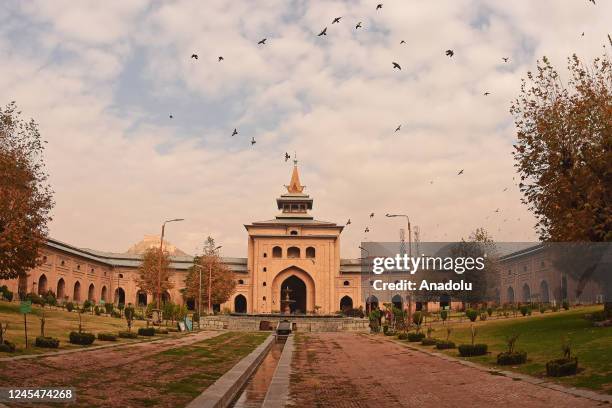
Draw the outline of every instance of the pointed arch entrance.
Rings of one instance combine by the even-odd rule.
[[[247,313],[247,300],[245,296],[241,294],[240,294],[235,297],[234,302],[234,312],[237,313]]]
[[[308,272],[298,267],[293,266],[284,270],[277,274],[272,283],[272,302],[271,309],[285,312],[304,314],[315,310],[315,285],[314,281]],[[287,295],[287,288],[289,288],[289,303],[284,302]]]

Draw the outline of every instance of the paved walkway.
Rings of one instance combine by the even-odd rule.
[[[313,333],[296,337],[296,349],[293,357],[290,393],[294,406],[357,407],[389,406],[406,407],[499,407],[526,408],[545,407],[566,408],[604,406],[608,405],[522,381],[516,380],[412,350],[379,337],[346,333]]]

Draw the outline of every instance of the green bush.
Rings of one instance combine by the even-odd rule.
[[[485,321],[487,318],[487,314],[485,313],[481,313],[480,315],[480,319],[481,321]]]
[[[503,352],[497,355],[497,365],[516,365],[525,363],[527,360],[527,353],[520,351],[515,351],[511,352]]]
[[[93,333],[81,332],[81,333],[72,331],[69,335],[69,339],[70,343],[75,344],[84,345],[88,345],[92,344],[95,340],[95,336]]]
[[[120,338],[123,338],[134,339],[138,337],[138,334],[134,332],[122,331],[121,330],[118,334],[119,339]]]
[[[11,353],[15,352],[16,348],[15,344],[7,340],[4,340],[3,344],[0,344],[0,352],[6,352]]]
[[[444,310],[443,309],[440,313],[440,317],[443,321],[447,320],[448,316],[449,316],[448,311]]]
[[[399,340],[406,340],[408,337],[408,333],[404,332],[400,333],[399,333],[397,337],[398,337]]]
[[[31,293],[26,294],[25,299],[27,301],[31,301],[33,305],[34,304],[42,305],[44,304],[44,300],[41,296],[36,293],[31,292]]]
[[[35,345],[36,347],[47,348],[58,348],[60,343],[60,340],[56,338],[50,337],[37,336],[35,341]]]
[[[68,312],[72,312],[74,309],[74,303],[72,302],[67,302],[66,305],[66,309]]]
[[[530,310],[528,306],[524,305],[520,307],[520,313],[523,315],[521,316],[526,316],[529,312]]]
[[[546,367],[547,375],[553,377],[558,377],[563,376],[574,375],[577,373],[578,365],[578,361],[576,357],[567,359],[563,358],[552,360],[546,363]]]
[[[10,291],[6,285],[4,285],[0,287],[0,298],[2,298],[8,301],[12,301],[14,296],[12,291]]]
[[[456,347],[454,342],[450,341],[438,340],[435,344],[437,349],[441,349],[439,350],[446,349],[452,349]]]
[[[410,332],[412,333],[407,333],[407,340],[410,342],[418,342],[422,341],[425,337],[425,334],[423,333],[417,332],[419,333],[414,333]]]
[[[115,341],[117,340],[117,336],[115,334],[111,333],[98,333],[97,338],[102,341]]]
[[[155,328],[151,327],[147,327],[149,328],[139,328],[138,331],[138,335],[143,336],[154,336],[155,334]]]
[[[468,309],[465,313],[466,317],[468,317],[471,322],[475,322],[478,317],[478,313],[477,311],[472,309]]]
[[[487,311],[488,316],[491,317],[493,313],[493,309],[490,307],[488,307],[486,311]]]
[[[487,344],[462,344],[458,346],[459,355],[464,357],[477,356],[483,355],[487,354],[488,348]]]
[[[565,299],[562,303],[562,306],[564,310],[569,310],[570,308],[569,302],[566,300]]]
[[[425,346],[430,346],[435,345],[438,341],[437,339],[431,338],[425,338],[421,340],[421,344]]]
[[[93,303],[89,300],[85,300],[83,303],[82,307],[82,311],[90,311],[93,305]]]
[[[115,310],[114,309],[111,313],[111,316],[115,318],[121,318],[122,316],[120,312]]]
[[[112,315],[113,311],[114,311],[114,307],[113,303],[106,303],[105,302],[104,307],[106,314]]]

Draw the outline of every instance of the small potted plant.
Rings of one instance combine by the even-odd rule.
[[[575,375],[578,369],[578,361],[577,357],[571,357],[571,348],[570,343],[566,341],[562,344],[563,358],[555,359],[547,362],[546,367],[547,375],[553,377],[558,377],[562,376]]]
[[[497,355],[497,365],[516,365],[525,363],[527,359],[527,353],[522,351],[518,351],[514,348],[519,337],[519,333],[514,335],[510,336],[506,339],[508,350]]]

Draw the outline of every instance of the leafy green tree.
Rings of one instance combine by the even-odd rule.
[[[135,310],[133,306],[130,304],[123,310],[124,314],[127,324],[128,328],[128,332],[131,331],[132,325],[134,318],[135,314]]]

